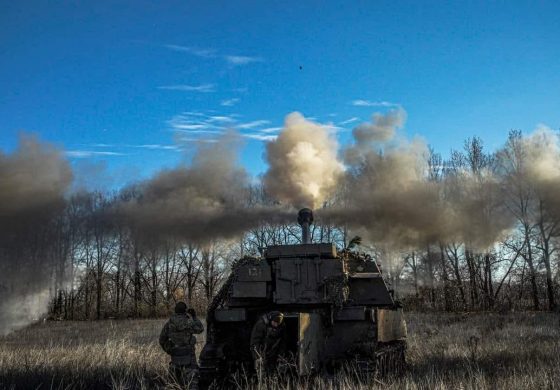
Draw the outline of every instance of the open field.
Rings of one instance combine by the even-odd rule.
[[[560,318],[558,314],[546,313],[475,314],[409,313],[407,318],[409,331],[409,348],[407,354],[409,369],[403,378],[382,378],[368,386],[356,384],[351,377],[340,377],[330,381],[314,378],[299,382],[298,388],[312,387],[316,389],[360,388],[425,389],[461,388],[492,389],[547,389],[560,388]],[[173,387],[167,375],[167,358],[156,342],[163,320],[132,320],[127,321],[77,322],[53,322],[35,325],[0,339],[0,388],[109,388],[132,389],[136,388]],[[274,384],[276,388],[294,388],[289,384]],[[239,387],[245,387],[245,381],[241,379]]]

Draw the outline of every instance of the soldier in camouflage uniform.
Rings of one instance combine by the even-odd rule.
[[[200,320],[196,316],[194,309],[187,310],[187,305],[183,302],[178,302],[175,307],[175,312],[166,323],[163,328],[160,335],[159,342],[164,351],[171,356],[170,371],[182,387],[188,385],[190,389],[196,389],[198,386],[198,368],[195,351],[196,339],[195,334],[199,334],[203,332],[203,326]]]
[[[251,350],[255,364],[256,371],[263,369],[268,373],[273,372],[276,368],[279,356],[285,352],[286,346],[286,336],[285,325],[283,321],[284,315],[278,311],[274,311],[262,316],[255,324],[252,330],[250,341]]]

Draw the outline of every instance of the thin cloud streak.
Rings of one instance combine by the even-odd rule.
[[[264,141],[266,142],[275,140],[278,136],[276,135],[265,134],[255,133],[241,133],[240,135],[245,138],[252,139],[260,141]]]
[[[166,44],[165,47],[171,50],[180,52],[184,52],[203,58],[216,58],[216,51],[213,49],[207,49],[185,46],[169,44]]]
[[[282,128],[283,127],[272,127],[268,128],[262,129],[259,131],[262,133],[275,133],[279,132]]]
[[[153,144],[111,144],[95,143],[93,144],[80,144],[82,146],[90,148],[105,148],[109,147],[116,148],[134,148],[138,149],[159,150],[180,150],[179,146],[175,145]],[[75,157],[91,155],[95,154],[100,155],[127,155],[119,152],[102,151],[76,150],[74,150],[69,152],[70,156]]]
[[[103,151],[78,150],[69,150],[64,152],[67,157],[74,158],[86,158],[100,156],[123,156],[127,154],[117,152]]]
[[[180,137],[179,136],[178,141],[184,143],[213,143],[218,142],[218,139],[214,138],[204,138],[184,137]]]
[[[190,85],[176,85],[162,86],[158,87],[158,89],[167,90],[171,90],[189,92],[193,92],[208,93],[215,92],[215,85],[213,84],[203,84],[201,85],[194,86]]]
[[[117,146],[113,144],[97,143],[93,143],[95,144],[81,144],[84,146],[92,147],[107,148],[112,147],[110,148]]]
[[[222,100],[220,104],[223,106],[229,107],[233,106],[239,102],[241,100],[238,98],[232,98],[230,99]]]
[[[166,122],[173,131],[181,135],[177,137],[179,142],[195,142],[198,140],[202,142],[213,142],[213,137],[222,135],[226,132],[232,129],[238,130],[239,136],[250,140],[266,142],[276,139],[278,133],[282,127],[271,127],[260,129],[271,122],[263,119],[245,122],[239,122],[240,115],[236,114],[220,115],[212,111],[207,114],[194,111],[196,112],[184,112],[175,116]]]
[[[259,57],[243,56],[231,55],[227,55],[224,57],[227,62],[232,65],[246,65],[252,63],[259,62],[263,62],[263,59]]]
[[[339,125],[345,125],[361,120],[357,117],[353,117],[351,118],[350,118],[344,121],[340,122],[339,121]]]
[[[208,126],[201,124],[188,124],[174,123],[170,123],[171,127],[177,130],[185,130],[183,131],[196,130],[204,129]]]
[[[224,130],[213,130],[209,129],[195,130],[186,130],[179,128],[178,128],[173,129],[177,132],[194,135],[195,134],[223,134]]]
[[[254,121],[236,125],[235,128],[242,129],[252,129],[261,126],[265,125],[270,124],[270,121],[266,120],[258,120]]]
[[[173,51],[186,53],[202,58],[210,59],[219,57],[226,61],[228,64],[237,66],[240,65],[245,65],[258,62],[264,62],[263,58],[255,56],[233,55],[219,55],[215,49],[192,47],[194,46],[185,46],[173,44],[165,44],[164,47],[168,49]]]
[[[182,149],[178,146],[176,145],[172,145],[152,144],[145,144],[141,145],[126,145],[134,148],[138,148],[152,150],[168,150],[179,151]]]
[[[219,116],[209,116],[208,118],[208,122],[212,122],[229,123],[235,122],[235,121],[234,117],[237,115],[227,116],[221,116],[217,115]]]
[[[372,101],[357,99],[359,100],[354,100],[350,103],[355,106],[368,107],[400,107],[400,104],[398,104],[386,101]]]

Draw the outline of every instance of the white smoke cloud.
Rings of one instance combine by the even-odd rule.
[[[21,294],[8,295],[3,298],[0,313],[0,335],[5,335],[9,333],[22,328],[41,319],[48,311],[50,301],[52,297],[48,288],[35,292],[25,292]]]
[[[279,200],[297,207],[318,207],[324,201],[335,187],[344,170],[344,166],[337,158],[338,144],[335,138],[331,136],[328,128],[306,119],[297,111],[288,115],[285,119],[285,124],[277,139],[267,144],[266,151],[266,158],[269,164],[269,168],[264,177],[264,182],[266,190]]]

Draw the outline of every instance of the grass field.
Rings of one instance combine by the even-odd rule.
[[[407,357],[409,367],[405,376],[381,378],[366,385],[360,385],[348,376],[327,380],[320,378],[309,378],[296,384],[278,383],[275,379],[265,385],[251,387],[335,389],[351,388],[434,389],[560,389],[560,318],[558,314],[547,313],[475,314],[409,313],[407,317],[409,335]],[[0,388],[34,389],[103,388],[129,389],[162,387],[173,388],[173,384],[167,374],[167,356],[160,350],[157,339],[163,320],[131,320],[126,321],[78,322],[50,322],[34,325],[0,339]],[[239,380],[239,388],[247,387],[246,379]],[[203,340],[199,341],[200,350]]]

